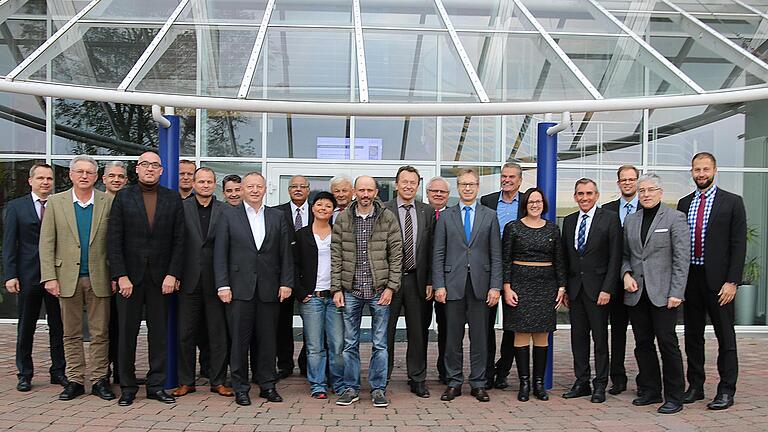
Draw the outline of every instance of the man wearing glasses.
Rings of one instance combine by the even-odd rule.
[[[149,368],[146,387],[147,397],[165,403],[174,403],[175,399],[163,390],[166,378],[167,314],[168,295],[179,289],[177,279],[183,271],[184,217],[182,201],[178,193],[158,185],[163,169],[160,158],[155,152],[145,152],[139,158],[136,168],[138,184],[128,187],[115,197],[111,211],[108,233],[108,256],[112,279],[117,281],[118,294],[117,301],[119,329],[118,353],[120,366],[121,395],[118,405],[127,406],[132,404],[138,389],[135,373],[136,345],[143,309],[146,305],[146,319],[148,328]]]
[[[445,368],[444,359],[446,340],[445,321],[445,304],[434,302],[434,296],[427,304],[428,311],[425,315],[426,320],[431,321],[432,315],[431,310],[434,303],[435,318],[437,326],[438,350],[438,356],[436,362],[440,383],[448,385],[447,376]],[[446,208],[450,192],[450,186],[447,180],[439,176],[431,178],[427,185],[427,196],[429,204],[435,212],[435,222],[439,219],[441,214]],[[424,327],[428,329],[430,323],[426,322]]]

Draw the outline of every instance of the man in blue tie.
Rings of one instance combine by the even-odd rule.
[[[610,339],[610,377],[612,385],[608,390],[608,394],[618,395],[627,389],[627,379],[625,367],[626,333],[629,321],[628,309],[623,302],[624,292],[622,283],[617,281],[620,285],[611,299],[609,305],[609,319],[611,328]],[[623,227],[626,216],[633,213],[638,209],[637,182],[639,175],[639,170],[632,165],[624,165],[617,169],[617,182],[621,195],[618,199],[604,204],[602,208],[613,211],[618,214],[621,225]]]
[[[486,385],[485,372],[487,360],[487,332],[489,308],[498,303],[502,282],[501,241],[499,234],[499,223],[494,211],[477,203],[479,184],[479,175],[473,169],[462,169],[457,176],[457,184],[461,203],[445,210],[437,221],[434,236],[433,265],[433,283],[436,301],[445,305],[447,327],[445,361],[448,386],[440,399],[444,401],[449,401],[460,395],[463,382],[463,344],[465,324],[469,323],[470,341],[470,358],[471,370],[469,380],[472,396],[483,403],[489,401]]]

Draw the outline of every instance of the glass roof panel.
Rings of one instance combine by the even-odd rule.
[[[393,31],[364,31],[364,38],[369,94],[371,102],[479,102],[478,98],[448,34],[439,32]]]
[[[569,36],[556,37],[557,42],[566,54],[577,66],[605,98],[613,98],[658,95],[677,95],[693,92],[677,77],[654,58],[634,40],[628,37],[596,36]]]
[[[673,0],[673,3],[687,12],[696,13],[696,12],[711,13],[739,13],[737,14],[751,13],[748,9],[730,0]]]
[[[522,0],[523,3],[546,30],[550,32],[583,32],[616,34],[621,33],[620,29],[604,15],[592,9],[585,0]]]
[[[733,16],[716,16],[711,18],[703,17],[698,17],[700,21],[726,37],[734,40],[738,40],[737,44],[747,47],[753,38],[764,39],[768,33],[768,20],[758,16],[749,17]]]
[[[54,20],[68,20],[72,17],[91,1],[87,0],[16,0],[0,2],[0,22],[4,21],[9,17],[19,18],[30,17],[44,17],[49,14]]]
[[[652,11],[663,12],[671,12],[675,10],[660,0],[597,0],[601,5],[610,10],[616,10],[641,11],[648,12]]]
[[[189,5],[181,14],[176,22],[179,23],[186,23],[190,22],[197,23],[241,23],[254,25],[258,25],[261,23],[267,2],[267,0],[191,0]]]
[[[527,30],[523,23],[524,18],[521,17],[518,9],[512,0],[490,0],[482,2],[469,2],[465,0],[443,0],[443,3],[452,23],[456,29],[501,30]]]
[[[134,82],[135,90],[163,93],[209,96],[236,97],[249,59],[244,53],[251,51],[259,28],[173,25]]]
[[[301,100],[320,101],[357,101],[357,95],[350,88],[356,88],[356,61],[352,61],[355,55],[353,30],[270,28],[267,33],[247,98],[254,99]]]
[[[98,4],[85,15],[82,19],[91,20],[116,21],[166,21],[180,2],[179,0],[101,0]]]
[[[321,2],[314,0],[280,0],[275,3],[275,7],[270,18],[270,24],[288,24],[339,25],[352,25],[353,21],[352,16],[352,0],[325,0]]]
[[[490,99],[495,102],[542,100],[593,99],[589,93],[540,35],[526,34],[498,34],[460,33],[460,39],[477,72]]]
[[[0,25],[0,75],[6,75],[18,65],[47,39],[46,28],[46,21],[37,20],[9,19]]]
[[[443,24],[433,0],[360,0],[362,26],[369,26],[394,27],[413,27],[436,28],[444,28]]]
[[[116,88],[154,38],[160,28],[156,26],[147,26],[119,27],[111,25],[83,24],[74,25],[59,39],[45,50],[43,54],[24,69],[17,79],[46,80],[46,68],[50,63],[51,71],[48,80],[53,82],[97,87]]]

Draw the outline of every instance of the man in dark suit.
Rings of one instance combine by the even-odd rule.
[[[167,307],[169,295],[176,291],[183,270],[184,216],[182,201],[177,192],[158,185],[163,169],[159,155],[153,152],[145,152],[139,158],[136,168],[139,183],[121,191],[114,199],[108,227],[108,256],[112,280],[117,280],[118,292],[117,302],[119,333],[118,349],[121,396],[118,403],[121,407],[132,405],[138,390],[135,373],[136,346],[143,310],[146,307],[146,320],[148,329],[149,361],[146,389],[148,398],[165,403],[175,403],[175,399],[164,391],[166,375],[167,325]]]
[[[396,328],[401,308],[405,311],[408,344],[406,356],[408,379],[411,392],[426,399],[430,394],[425,382],[427,369],[427,341],[428,333],[426,316],[427,310],[427,303],[432,297],[431,271],[432,237],[434,214],[432,209],[426,204],[415,200],[421,178],[415,167],[403,166],[398,169],[395,182],[398,197],[386,203],[385,207],[397,215],[403,238],[403,260],[400,290],[394,294],[390,306],[390,312],[387,330],[388,352],[388,380],[392,373],[394,361],[394,347]]]
[[[294,283],[294,271],[291,244],[293,230],[289,227],[280,211],[263,205],[263,200],[266,189],[264,177],[258,172],[251,172],[242,179],[242,204],[225,210],[217,224],[214,251],[214,263],[215,285],[220,299],[227,304],[232,338],[230,357],[230,368],[236,404],[250,405],[248,370],[248,350],[252,347],[251,340],[256,337],[258,350],[250,354],[257,357],[257,381],[261,389],[260,396],[271,402],[282,402],[282,398],[275,388],[277,377],[275,368],[276,348],[276,332],[280,303],[291,296]]]
[[[488,322],[489,308],[497,304],[499,300],[503,274],[501,255],[501,239],[498,220],[495,213],[486,207],[478,204],[476,199],[479,187],[479,177],[473,169],[463,169],[456,178],[461,201],[458,205],[445,210],[437,222],[434,237],[433,264],[433,280],[436,302],[446,303],[447,339],[445,362],[449,383],[440,400],[449,401],[460,395],[463,381],[463,344],[465,323],[469,323],[471,372],[469,378],[472,396],[483,403],[490,400],[485,388],[486,377]]]
[[[424,325],[428,328],[432,319],[432,311],[434,306],[435,321],[437,329],[437,335],[438,355],[436,361],[436,368],[438,371],[439,381],[446,386],[448,382],[444,359],[446,340],[445,303],[434,302],[434,294],[431,299],[427,304],[427,312],[424,317],[428,322]],[[439,220],[441,213],[447,208],[447,204],[450,193],[450,186],[447,180],[439,176],[435,176],[427,184],[427,198],[431,208],[434,213],[435,223]]]
[[[623,281],[619,277],[617,280],[618,286],[611,298],[609,304],[609,319],[611,328],[610,337],[610,378],[612,384],[608,391],[609,394],[618,395],[627,389],[627,378],[625,364],[626,341],[629,318],[628,308],[624,303],[624,296]],[[638,210],[637,183],[640,171],[632,165],[623,165],[617,169],[617,182],[621,195],[618,199],[605,204],[602,208],[612,211],[618,215],[621,227],[623,227],[626,216]]]
[[[684,396],[683,403],[691,403],[704,398],[703,386],[705,381],[704,358],[704,330],[708,314],[714,328],[718,343],[718,355],[717,364],[720,378],[715,399],[706,406],[711,410],[726,409],[733,405],[738,371],[736,339],[734,328],[734,302],[737,286],[741,280],[746,252],[746,236],[747,226],[745,208],[741,197],[720,188],[714,183],[717,170],[715,157],[709,153],[699,153],[693,156],[691,174],[696,184],[697,190],[678,201],[678,210],[686,214],[690,230],[691,244],[691,263],[686,290],[686,303],[684,308],[685,330],[685,347],[688,366],[687,375],[689,386]]]
[[[644,174],[638,181],[638,191],[641,210],[626,217],[624,229],[622,273],[624,284],[626,305],[630,306],[630,313],[635,339],[635,355],[640,372],[638,385],[643,394],[632,401],[633,405],[643,406],[662,402],[662,370],[664,403],[656,411],[662,414],[672,414],[682,410],[684,383],[682,359],[675,330],[678,308],[683,300],[690,262],[690,243],[688,227],[683,213],[662,205],[663,190],[660,178],[654,174]],[[654,338],[658,344],[662,359],[662,369],[659,364]]]
[[[226,319],[225,306],[218,298],[214,284],[213,265],[213,249],[215,241],[215,227],[226,204],[216,200],[214,195],[216,184],[215,173],[210,168],[202,167],[195,170],[193,188],[194,194],[183,203],[185,216],[184,269],[178,301],[178,379],[180,386],[172,392],[172,396],[179,397],[195,391],[195,373],[196,345],[198,334],[207,333],[210,349],[209,365],[208,369],[210,388],[212,392],[225,396],[233,396],[231,388],[225,386],[228,362],[229,338]],[[206,319],[202,321],[198,318],[204,314]]]
[[[500,178],[501,190],[484,196],[480,200],[481,204],[496,211],[501,237],[507,223],[518,219],[520,195],[519,191],[522,181],[522,168],[518,163],[508,162],[502,168]],[[496,333],[495,329],[498,305],[494,305],[490,310],[488,328],[488,354],[486,370],[486,388],[493,388],[503,389],[508,387],[507,377],[513,364],[515,352],[513,331],[503,331],[500,349],[500,356],[498,361],[494,363],[496,352]]]
[[[290,233],[292,245],[295,240],[294,232],[312,223],[313,215],[308,203],[310,183],[304,176],[297,175],[290,178],[288,189],[291,200],[285,203],[275,207],[283,212],[284,217],[288,226],[293,228]],[[277,330],[277,357],[278,379],[282,379],[292,375],[294,368],[294,362],[293,358],[294,348],[293,323],[295,299],[293,295],[280,304],[280,311]],[[299,369],[302,375],[306,376],[307,357],[305,348],[303,345],[298,358]]]
[[[576,380],[571,390],[562,395],[565,399],[591,395],[592,403],[605,402],[605,394],[608,378],[609,359],[608,348],[608,304],[615,291],[622,258],[621,230],[618,219],[613,212],[595,207],[600,195],[594,180],[583,178],[576,181],[574,198],[580,210],[569,215],[563,221],[562,242],[568,273],[567,292],[570,304],[571,342]],[[592,392],[590,387],[590,332],[594,343],[595,373]]]
[[[54,181],[52,168],[49,164],[37,163],[30,169],[28,182],[32,192],[8,202],[5,214],[3,238],[3,262],[5,287],[10,294],[18,294],[17,305],[18,320],[16,350],[16,362],[18,382],[16,389],[22,392],[31,391],[31,382],[34,371],[32,356],[33,341],[41,306],[44,302],[49,330],[51,365],[49,370],[51,383],[66,386],[65,365],[63,342],[63,330],[58,299],[46,291],[40,281],[40,264],[38,250],[41,224],[47,200],[53,189]]]

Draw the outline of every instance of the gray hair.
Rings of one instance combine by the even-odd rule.
[[[111,161],[107,163],[106,164],[104,170],[105,173],[109,171],[112,168],[119,168],[126,172],[127,172],[127,169],[125,165],[122,161]]]
[[[587,184],[591,184],[594,185],[595,191],[599,193],[599,191],[597,183],[593,180],[589,178],[579,178],[575,183],[574,189],[574,193],[575,193],[579,185]]]
[[[638,179],[638,185],[641,183],[645,182],[649,182],[653,183],[656,187],[663,189],[662,181],[660,177],[656,174],[651,172],[652,173],[648,173],[641,175]]]
[[[441,176],[435,176],[431,178],[427,184],[428,189],[429,187],[433,182],[438,181],[443,182],[450,193],[450,184],[446,179]]]
[[[522,178],[523,174],[523,170],[521,165],[517,163],[513,162],[507,162],[502,166],[502,170],[505,168],[512,168],[517,169],[519,173],[521,178]]]
[[[335,176],[329,180],[329,189],[331,189],[336,185],[343,182],[347,182],[348,184],[353,185],[353,183],[352,179],[348,176],[344,174],[340,174],[340,175]]]
[[[70,161],[69,168],[71,170],[73,170],[76,163],[81,162],[87,162],[93,165],[97,172],[99,168],[97,162],[91,156],[85,155],[78,155]]]

